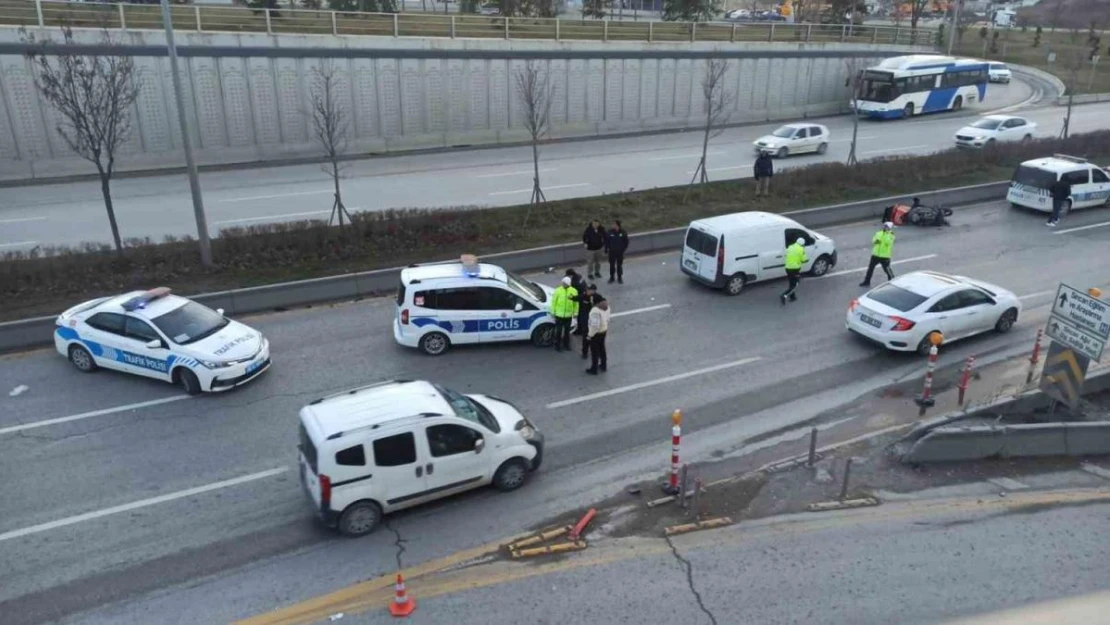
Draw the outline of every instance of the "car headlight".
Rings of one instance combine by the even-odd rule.
[[[517,422],[515,428],[525,441],[533,440],[536,436],[536,428],[525,418]]]
[[[216,369],[225,368],[231,365],[229,362],[210,361],[202,360],[198,359],[198,361],[206,367],[210,369]]]

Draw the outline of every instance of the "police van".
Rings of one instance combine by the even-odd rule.
[[[1064,203],[1061,213],[1065,214],[1073,208],[1082,208],[1102,206],[1110,206],[1110,173],[1082,158],[1059,154],[1048,157],[1023,162],[1015,171],[1007,193],[1007,199],[1014,208],[1023,207],[1043,212],[1051,212],[1053,207],[1050,190],[1053,184],[1062,179],[1071,185],[1071,195]]]
[[[417,348],[429,355],[443,355],[452,345],[527,340],[540,347],[552,345],[554,335],[554,319],[549,312],[549,302],[554,290],[521,277],[495,265],[480,263],[473,255],[465,255],[457,262],[410,266],[402,270],[396,300],[394,335],[396,342],[404,346]]]

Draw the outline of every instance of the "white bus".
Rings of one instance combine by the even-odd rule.
[[[941,111],[957,110],[968,104],[979,102],[985,97],[989,76],[989,62],[934,55],[911,55],[886,59],[877,66],[861,71],[860,89],[855,110],[859,116],[882,119],[894,119]]]

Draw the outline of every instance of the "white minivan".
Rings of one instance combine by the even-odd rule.
[[[755,211],[748,211],[693,221],[687,229],[681,262],[682,271],[698,282],[723,290],[729,295],[738,295],[748,283],[785,277],[785,249],[799,238],[804,240],[808,261],[802,270],[814,276],[825,275],[837,262],[837,253],[834,241],[828,237],[810,230],[793,220],[781,215]]]
[[[385,514],[490,484],[505,492],[521,487],[529,472],[537,470],[543,457],[543,435],[508,401],[488,395],[465,395],[430,382],[402,380],[378,383],[316,400],[300,410],[298,450],[300,481],[317,513],[329,527],[337,527],[343,535],[358,536],[374,531]]]

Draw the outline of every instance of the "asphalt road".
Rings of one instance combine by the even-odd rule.
[[[349,162],[342,193],[349,210],[372,211],[408,207],[489,206],[525,203],[531,191],[532,164],[530,147],[509,147],[377,158]],[[700,157],[701,135],[693,132],[550,144],[541,149],[541,179],[547,198],[553,200],[688,183]],[[201,178],[209,230],[215,236],[222,229],[280,221],[328,218],[333,203],[331,181],[317,164],[205,173]],[[0,194],[0,252],[61,244],[111,240],[98,182],[83,182],[7,188]],[[187,179],[182,175],[117,179],[113,184],[114,203],[123,236],[161,238],[197,234]],[[971,119],[971,108],[961,114],[942,114],[905,122],[862,122],[860,127],[858,156],[863,159],[903,154],[921,154],[951,147],[953,133]],[[778,127],[772,124],[732,128],[713,140],[708,153],[710,179],[749,177],[754,157],[752,141]],[[780,170],[828,160],[846,160],[851,138],[851,118],[838,117],[818,120],[831,128],[832,141],[827,155],[800,155],[776,163]],[[1033,88],[1023,83],[990,86],[985,108],[1012,107],[1037,97]],[[1072,130],[1079,132],[1104,127],[1110,103],[1075,108]],[[1028,110],[1028,116],[1042,125],[1038,136],[1058,135],[1062,122],[1062,108]]]
[[[245,318],[271,339],[275,365],[264,377],[232,393],[187,399],[168,385],[108,372],[82,376],[57,354],[43,350],[0,358],[0,541],[0,610],[5,624],[42,622],[72,612],[250,565],[254,572],[233,584],[219,584],[160,622],[205,623],[228,620],[394,569],[398,536],[404,540],[406,566],[511,534],[583,502],[587,487],[618,488],[626,465],[640,463],[655,472],[665,461],[636,455],[642,446],[666,441],[671,409],[684,408],[690,437],[713,426],[729,426],[732,437],[752,436],[753,415],[773,409],[759,427],[781,428],[807,416],[776,410],[787,402],[829,392],[840,404],[854,397],[853,383],[882,384],[921,367],[915,358],[879,352],[844,332],[844,313],[869,253],[868,241],[877,223],[825,229],[839,244],[841,263],[829,277],[802,282],[799,302],[782,309],[776,299],[782,284],[755,285],[733,299],[692,283],[678,272],[675,253],[630,260],[626,284],[603,288],[618,316],[612,321],[610,371],[602,377],[586,377],[579,357],[518,345],[480,346],[430,358],[394,345],[390,333],[393,304],[389,298]],[[516,494],[477,493],[394,517],[389,529],[357,541],[339,539],[316,524],[294,474],[296,410],[322,394],[394,377],[429,378],[459,390],[500,394],[519,404],[549,438],[548,459],[534,482]],[[1110,213],[1098,210],[1075,213],[1055,232],[1044,227],[1044,216],[1013,210],[1001,202],[958,211],[951,229],[901,229],[895,249],[897,272],[928,268],[973,276],[1004,285],[1023,297],[1028,310],[1011,335],[987,336],[945,350],[942,363],[1028,344],[1058,283],[1106,286]],[[125,605],[104,622],[145,622]],[[537,278],[554,284],[554,274]]]

